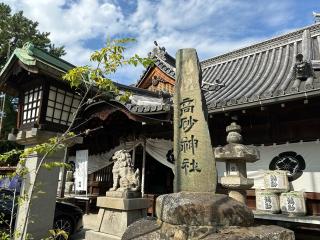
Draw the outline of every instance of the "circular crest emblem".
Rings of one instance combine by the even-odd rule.
[[[295,180],[301,176],[302,175],[302,171],[304,170],[306,166],[304,158],[300,155],[293,151],[286,151],[288,152],[283,152],[281,153],[277,156],[273,158],[269,165],[269,169],[272,170],[284,170],[289,172],[288,175],[289,181],[291,181]]]

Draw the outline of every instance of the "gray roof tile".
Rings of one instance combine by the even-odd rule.
[[[251,102],[255,102],[274,97],[283,96],[294,93],[298,93],[315,89],[315,80],[308,82],[299,81],[298,86],[294,85],[293,72],[293,67],[295,63],[295,57],[298,53],[302,53],[306,60],[312,61],[315,60],[320,60],[320,24],[316,24],[288,34],[241,49],[201,62],[203,73],[203,81],[210,83],[214,83],[218,78],[225,86],[217,92],[206,92],[205,95],[208,105],[211,109],[218,108]]]

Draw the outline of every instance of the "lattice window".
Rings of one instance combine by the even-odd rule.
[[[22,124],[31,123],[31,122],[35,122],[39,119],[40,104],[42,93],[42,87],[40,86],[38,87],[25,92],[24,97],[23,111],[23,115]]]
[[[60,124],[64,125],[68,125],[72,122],[73,114],[76,110],[79,105],[80,101],[80,97],[77,96],[64,90],[56,88],[57,87],[50,86],[49,94],[48,99],[48,103],[46,115],[46,120],[51,122]]]

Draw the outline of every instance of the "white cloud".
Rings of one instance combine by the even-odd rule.
[[[153,41],[157,40],[161,46],[165,46],[173,56],[178,48],[195,47],[201,59],[208,58],[258,41],[271,35],[265,28],[274,28],[274,32],[279,32],[283,29],[293,28],[288,23],[293,17],[291,11],[292,2],[288,0],[281,1],[275,0],[263,0],[259,1],[243,0],[159,0],[155,1],[149,0],[140,0],[130,1],[131,13],[126,9],[128,2],[124,0],[11,0],[6,2],[16,10],[23,10],[26,16],[39,22],[39,28],[43,31],[51,32],[51,40],[58,45],[64,44],[67,52],[66,59],[74,64],[87,64],[90,52],[92,52],[87,43],[94,39],[118,36],[134,36],[138,41],[129,52],[145,56],[153,47]],[[135,82],[140,74],[141,68],[130,70],[126,68],[120,72],[117,78],[127,83]]]
[[[17,0],[7,2],[15,10],[19,9],[23,10],[26,17],[39,22],[39,30],[50,32],[50,39],[57,45],[65,45],[67,53],[65,58],[75,64],[83,64],[88,63],[90,49],[85,46],[85,42],[98,37],[105,38],[109,35],[112,36],[123,32],[123,26],[121,22],[123,22],[123,16],[120,7],[117,6],[110,1],[88,0],[71,1],[63,0],[31,0]]]

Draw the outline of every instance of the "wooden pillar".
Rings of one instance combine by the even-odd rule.
[[[62,167],[62,173],[61,184],[61,188],[59,194],[59,198],[63,198],[64,197],[65,189],[66,175],[66,171],[65,167]],[[64,158],[63,162],[66,163],[68,162],[68,149],[66,146],[64,154]]]
[[[135,163],[136,151],[136,145],[135,147],[136,143],[136,139],[134,135],[133,147],[132,160],[133,167],[134,165],[135,167]]]
[[[142,167],[142,174],[141,189],[142,197],[144,197],[144,193],[145,179],[145,170],[146,154],[146,138],[144,138],[143,143],[143,152]]]

